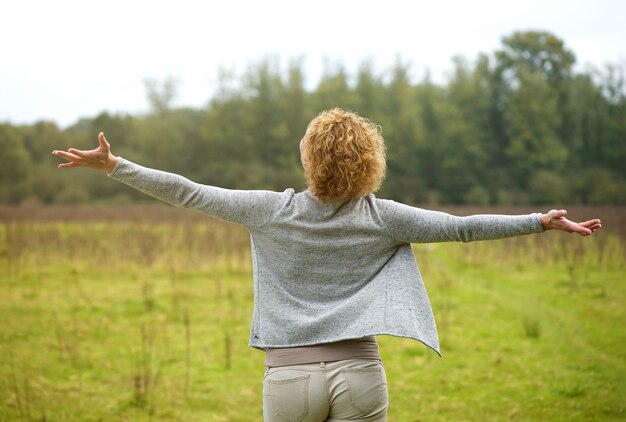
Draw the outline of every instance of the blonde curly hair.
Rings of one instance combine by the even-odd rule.
[[[301,144],[302,160],[306,180],[309,190],[317,197],[323,201],[338,199],[346,199],[363,196],[378,190],[385,176],[386,169],[385,146],[380,127],[355,113],[336,108],[322,112],[310,122]]]

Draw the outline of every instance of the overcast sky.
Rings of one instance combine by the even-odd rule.
[[[0,29],[0,122],[31,123],[40,119],[53,120],[65,127],[83,117],[93,117],[102,111],[140,113],[148,110],[143,80],[172,77],[180,83],[176,105],[204,106],[212,95],[220,66],[243,72],[249,65],[269,56],[278,57],[283,67],[293,58],[302,57],[308,86],[313,88],[323,72],[325,61],[343,63],[351,75],[365,59],[371,59],[379,73],[389,68],[398,56],[412,65],[414,77],[419,80],[428,67],[435,82],[444,82],[454,54],[473,59],[481,52],[491,53],[500,46],[501,38],[517,30],[547,30],[560,37],[576,55],[579,65],[590,64],[601,67],[606,63],[626,63],[626,1],[592,0],[459,1],[333,0],[297,1],[266,0],[178,1],[116,0],[102,1],[80,0],[15,0],[3,2]]]

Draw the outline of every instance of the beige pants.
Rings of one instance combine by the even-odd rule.
[[[364,359],[349,359],[347,360],[266,368],[263,384],[263,414],[265,422],[294,422],[385,421],[388,407],[388,396],[385,369],[380,361]]]

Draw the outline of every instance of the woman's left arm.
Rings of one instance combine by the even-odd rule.
[[[248,227],[258,227],[269,221],[276,211],[289,197],[289,190],[283,193],[257,190],[248,191],[227,189],[196,183],[179,175],[141,166],[111,154],[109,145],[103,133],[99,133],[99,148],[87,151],[70,148],[67,152],[56,150],[52,153],[69,161],[59,165],[60,168],[83,167],[104,171],[111,177],[147,194],[175,206],[194,209],[212,216]]]

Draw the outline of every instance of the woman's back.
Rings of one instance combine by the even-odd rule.
[[[287,189],[282,203],[268,222],[251,230],[256,299],[250,344],[255,347],[282,347],[315,344],[375,334],[384,329],[384,313],[379,312],[385,308],[385,266],[398,251],[399,243],[388,236],[379,217],[374,195],[342,201],[321,202],[308,191],[297,193]]]

